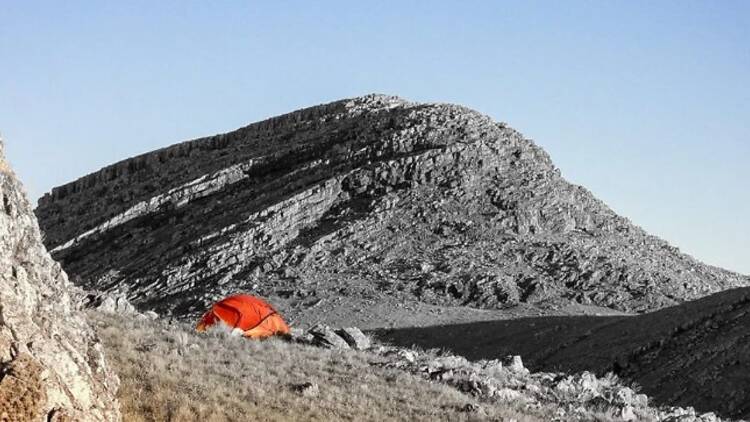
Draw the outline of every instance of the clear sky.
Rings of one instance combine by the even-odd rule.
[[[622,215],[708,263],[750,274],[750,1],[546,1],[542,2],[460,1],[326,1],[208,2],[204,1],[48,2],[0,0],[0,129],[12,162],[33,198],[56,186],[123,158],[188,139],[228,131],[260,119],[318,103],[375,92],[399,95],[411,100],[461,103],[507,122],[544,147],[569,180],[587,187]]]

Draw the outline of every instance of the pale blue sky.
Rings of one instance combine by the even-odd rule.
[[[750,1],[593,1],[589,2],[399,1],[355,2],[351,1],[185,2],[41,2],[0,0],[0,126],[11,160],[33,197],[114,161],[191,138],[228,131],[260,119],[318,103],[374,92],[396,94],[412,100],[462,103],[509,123],[545,148],[569,180],[584,185],[621,214],[708,263],[750,274],[750,188]]]

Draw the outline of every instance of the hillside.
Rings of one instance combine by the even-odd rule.
[[[655,310],[732,287],[748,285],[748,278],[700,263],[620,217],[585,189],[566,182],[545,152],[512,128],[459,105],[413,103],[394,97],[371,95],[304,109],[220,135],[179,144],[120,162],[54,190],[42,199],[36,211],[52,253],[79,284],[89,288],[125,292],[138,307],[177,316],[193,316],[227,292],[244,289],[269,298],[294,320],[352,321],[364,326],[384,326],[383,317],[392,312],[409,317],[408,325],[499,317],[498,309],[543,309],[550,312],[569,306],[592,306],[630,312]]]
[[[468,394],[412,376],[405,372],[371,367],[366,354],[322,349],[292,344],[279,340],[259,342],[229,336],[221,332],[199,335],[189,325],[173,325],[115,314],[92,312],[88,315],[105,343],[105,349],[113,358],[113,364],[122,379],[120,398],[124,418],[129,421],[241,421],[252,420],[275,421],[303,420],[308,421],[425,421],[448,420],[463,421],[496,420],[541,421],[552,410],[520,412],[511,405],[482,403]],[[481,409],[481,414],[468,409]]]
[[[563,422],[574,421],[610,422],[619,421],[722,422],[712,413],[700,414],[689,408],[654,406],[647,396],[638,393],[611,375],[597,377],[587,372],[576,374],[529,372],[518,358],[473,362],[460,357],[434,351],[413,350],[375,344],[367,350],[325,349],[276,338],[266,341],[250,341],[217,331],[202,335],[195,333],[191,325],[137,317],[133,315],[93,311],[88,314],[122,380],[120,399],[124,418],[129,421],[173,420],[188,421],[286,420],[335,421],[473,421],[520,422],[543,421]]]
[[[449,326],[381,331],[379,337],[402,346],[416,345],[427,348],[446,348],[471,359],[492,359],[511,354],[522,354],[532,370],[591,371],[603,374],[611,371],[642,386],[644,391],[659,403],[693,406],[702,411],[714,411],[726,417],[750,419],[750,292],[749,288],[726,291],[698,300],[644,315],[629,317],[596,317],[588,316],[528,318],[510,321],[484,322]]]
[[[68,421],[120,421],[120,413],[116,396],[119,380],[105,360],[100,341],[94,336],[84,315],[76,306],[71,294],[75,289],[57,263],[53,261],[42,244],[41,235],[30,204],[21,185],[5,160],[3,144],[0,139],[0,422],[39,421],[61,422]]]

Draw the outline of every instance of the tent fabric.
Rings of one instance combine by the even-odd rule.
[[[255,339],[265,338],[270,336],[289,333],[289,328],[279,314],[273,314],[266,318],[257,326],[244,332],[244,336]]]
[[[289,328],[281,316],[271,305],[259,298],[245,294],[238,294],[226,298],[213,305],[203,316],[197,325],[196,330],[203,331],[221,321],[230,328],[241,330],[247,338],[263,338],[281,334],[289,334]]]

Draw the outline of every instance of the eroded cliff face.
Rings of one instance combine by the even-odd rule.
[[[76,280],[87,287],[125,292],[138,306],[177,315],[194,315],[226,291],[247,290],[282,301],[288,313],[354,298],[365,304],[395,298],[400,303],[414,301],[438,305],[502,308],[522,303],[555,306],[572,303],[598,305],[626,311],[647,311],[749,282],[745,277],[700,263],[620,217],[583,188],[564,181],[545,152],[511,128],[467,108],[453,105],[411,103],[395,97],[372,95],[314,107],[260,122],[227,134],[187,142],[127,160],[55,190],[41,200],[37,213],[53,254]]]
[[[51,257],[43,245],[35,216],[21,186],[5,161],[0,140],[0,421],[120,421],[118,404],[115,397],[118,385],[118,378],[107,366],[101,347],[82,314],[76,308],[70,294],[74,288],[61,268]]]

